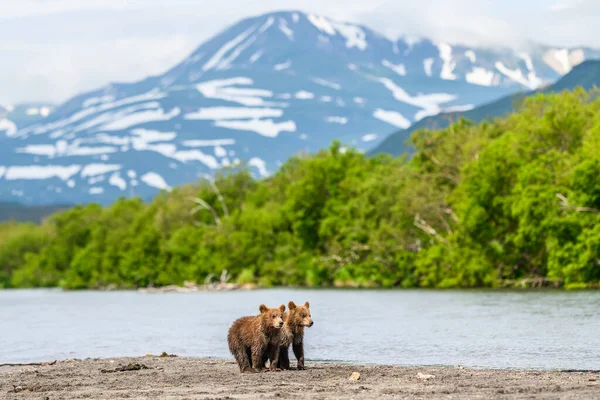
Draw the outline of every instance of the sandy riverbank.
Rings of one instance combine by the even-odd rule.
[[[322,399],[355,398],[449,399],[453,398],[488,399],[600,399],[600,375],[594,373],[487,370],[447,368],[379,366],[365,366],[307,362],[307,371],[291,371],[240,375],[235,361],[211,359],[141,357],[137,358],[96,359],[59,361],[53,365],[31,366],[0,366],[0,398],[15,399],[140,399],[154,398],[167,399],[237,399],[266,398]],[[121,366],[136,364],[148,367],[138,370],[110,372]],[[348,380],[353,371],[361,374],[358,381]]]

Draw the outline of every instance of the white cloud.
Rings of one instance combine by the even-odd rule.
[[[595,18],[600,14],[600,2],[593,0],[433,0],[414,1],[378,0],[367,2],[360,0],[266,0],[258,2],[243,0],[227,0],[219,2],[198,0],[0,0],[0,102],[15,102],[27,100],[44,100],[61,101],[81,91],[94,89],[112,81],[131,81],[162,72],[177,63],[202,42],[242,18],[280,9],[296,9],[326,15],[336,19],[363,23],[391,37],[400,35],[428,37],[432,39],[480,45],[501,45],[520,46],[532,40],[554,45],[576,45],[599,46],[600,27]]]
[[[10,46],[0,41],[0,86],[3,90],[0,94],[0,102],[18,102],[36,100],[59,102],[81,91],[96,89],[110,82],[123,82],[139,80],[147,76],[161,73],[181,60],[197,45],[188,38],[183,35],[163,38],[128,38],[90,43],[56,43],[51,46],[21,42]]]

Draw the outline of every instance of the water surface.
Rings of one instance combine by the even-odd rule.
[[[261,302],[273,307],[293,299],[297,304],[309,300],[315,325],[305,332],[306,359],[402,365],[462,365],[476,367],[556,369],[600,369],[600,292],[528,291],[414,291],[303,290],[274,289],[270,290],[176,294],[145,294],[134,292],[63,292],[59,290],[0,290],[0,362],[44,361],[67,358],[135,356],[165,352],[194,357],[230,357],[226,341],[227,331],[233,320],[244,315],[256,314]]]

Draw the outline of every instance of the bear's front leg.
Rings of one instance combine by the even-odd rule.
[[[269,358],[270,362],[269,369],[271,371],[281,371],[278,364],[279,364],[279,358],[280,354],[278,345],[271,344],[270,346],[269,344]]]
[[[304,364],[304,357],[303,342],[298,342],[300,343],[292,343],[293,351],[297,359],[297,366],[298,370],[303,370],[305,369]]]
[[[255,372],[262,372],[265,368],[263,358],[268,346],[264,344],[260,343],[252,346],[252,367]]]
[[[279,368],[283,369],[284,370],[289,370],[290,368],[290,362],[289,357],[288,346],[281,346],[279,352]]]

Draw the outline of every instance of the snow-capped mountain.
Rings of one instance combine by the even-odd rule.
[[[554,81],[586,58],[596,57],[597,53],[586,49],[538,49],[529,53],[492,49],[477,49],[428,41],[390,40],[366,27],[299,12],[279,12],[243,20],[203,44],[186,59],[162,75],[130,84],[111,84],[99,90],[74,97],[58,108],[43,121],[17,129],[0,125],[0,200],[19,201],[27,203],[109,202],[122,195],[152,196],[158,190],[189,182],[223,167],[245,161],[258,176],[267,176],[297,151],[314,151],[326,147],[335,139],[365,150],[376,145],[388,134],[423,118],[445,111],[466,110],[513,92],[530,89]]]

